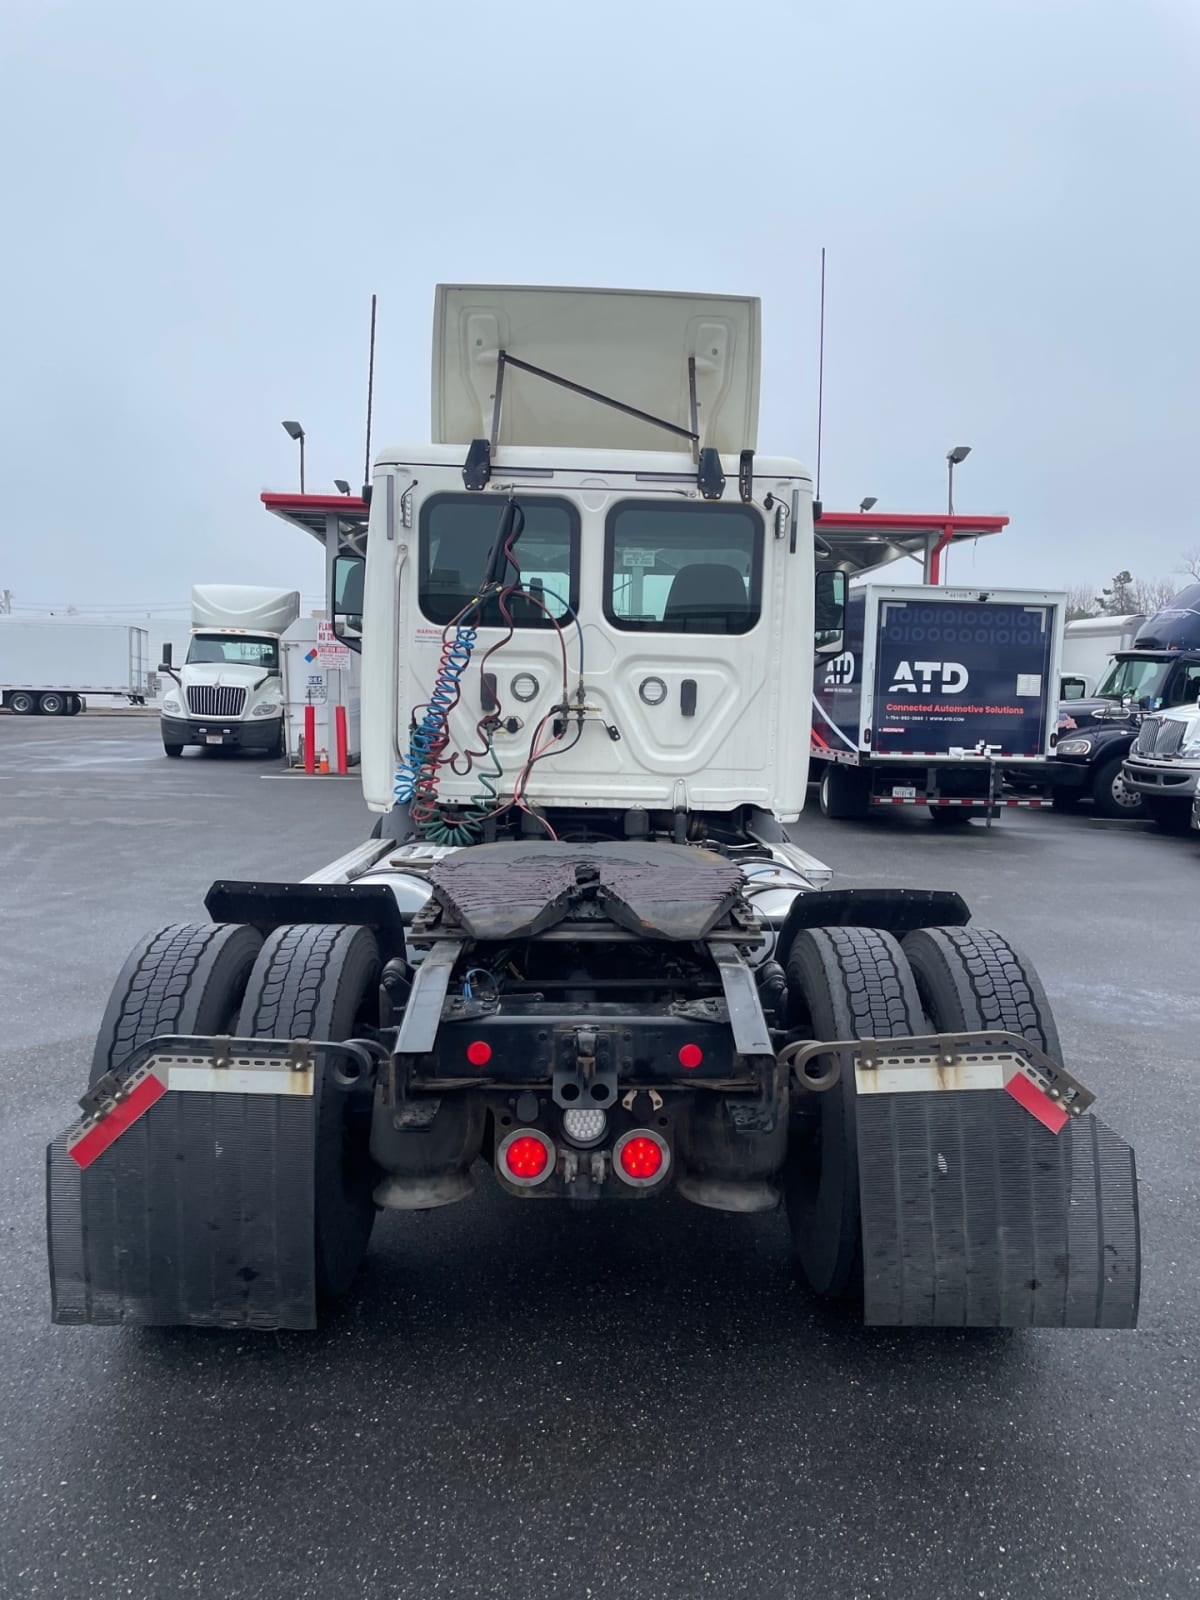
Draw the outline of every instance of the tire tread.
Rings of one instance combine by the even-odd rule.
[[[199,924],[177,923],[147,936],[134,950],[114,985],[96,1042],[90,1083],[117,1067],[140,1045],[159,1034],[201,1032],[224,1025],[227,1009],[236,1007],[261,939],[254,929],[235,924]]]
[[[1061,1049],[1050,1005],[1032,964],[1002,935],[989,929],[969,927],[922,929],[908,935],[903,946],[916,975],[919,990],[923,989],[938,1028],[993,1028],[1022,1035],[1055,1060],[1061,1060]],[[939,1004],[928,1000],[929,976],[939,974]],[[956,1003],[947,1010],[947,984]]]

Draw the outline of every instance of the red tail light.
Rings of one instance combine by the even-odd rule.
[[[634,1129],[621,1136],[614,1148],[614,1170],[623,1181],[635,1187],[647,1187],[661,1180],[666,1174],[670,1161],[670,1149],[659,1135],[648,1129]]]
[[[702,1048],[692,1041],[683,1045],[678,1052],[678,1058],[681,1065],[686,1069],[696,1069],[702,1064],[704,1058]]]
[[[466,1054],[469,1063],[474,1066],[481,1067],[488,1064],[492,1057],[492,1047],[484,1040],[474,1040],[467,1045]]]
[[[553,1173],[555,1164],[555,1150],[548,1137],[534,1129],[517,1129],[500,1143],[498,1157],[502,1172],[509,1181],[521,1186],[533,1186],[543,1181]]]

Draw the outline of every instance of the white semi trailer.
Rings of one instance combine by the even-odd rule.
[[[164,645],[162,666],[161,727],[166,756],[179,758],[186,746],[255,750],[274,757],[283,754],[284,695],[280,655],[281,636],[299,614],[299,591],[235,585],[201,585],[192,589],[192,633],[184,663],[176,669],[171,646]]]
[[[121,622],[93,621],[67,617],[24,617],[4,616],[0,618],[0,703],[15,715],[74,715],[84,709],[88,697],[104,697],[142,705],[149,690],[148,636],[146,629]]]
[[[349,1289],[380,1208],[412,1211],[458,1202],[488,1169],[509,1200],[649,1204],[672,1190],[695,1205],[743,1213],[785,1205],[798,1275],[813,1295],[860,1300],[870,1323],[1130,1327],[1137,1318],[1139,1246],[1133,1152],[1089,1110],[1093,1096],[1066,1071],[1047,999],[1032,967],[1000,933],[974,928],[957,893],[894,887],[840,889],[793,837],[805,800],[813,648],[840,654],[844,574],[816,570],[811,476],[796,460],[756,454],[760,306],[750,298],[443,286],[435,304],[433,441],[384,450],[375,465],[368,526],[330,556],[330,613],[362,659],[362,781],[374,835],[303,882],[217,881],[205,901],[210,920],[162,928],[139,943],[117,981],[97,1041],[83,1113],[48,1149],[52,1314],[59,1323],[185,1323],[257,1328],[314,1326],[320,1303]]]

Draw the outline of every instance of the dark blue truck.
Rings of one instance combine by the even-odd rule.
[[[1004,806],[1043,804],[1038,786],[1049,788],[1046,767],[1057,742],[1057,691],[1066,603],[1064,594],[1041,591],[870,585],[851,591],[846,610],[843,654],[818,658],[813,689],[812,754],[822,813],[833,818],[862,817],[875,806],[926,805],[935,823],[962,823],[974,816],[996,816]],[[1006,771],[1028,779],[1015,794],[1005,784]]]

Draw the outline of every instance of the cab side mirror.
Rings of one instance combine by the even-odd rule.
[[[840,570],[821,570],[816,573],[814,615],[814,648],[817,655],[836,655],[842,652],[844,644],[844,621],[847,586],[846,574]]]
[[[353,649],[361,649],[363,600],[365,575],[365,557],[354,555],[343,555],[336,558],[334,574],[334,591],[330,608],[335,636],[345,642]]]

